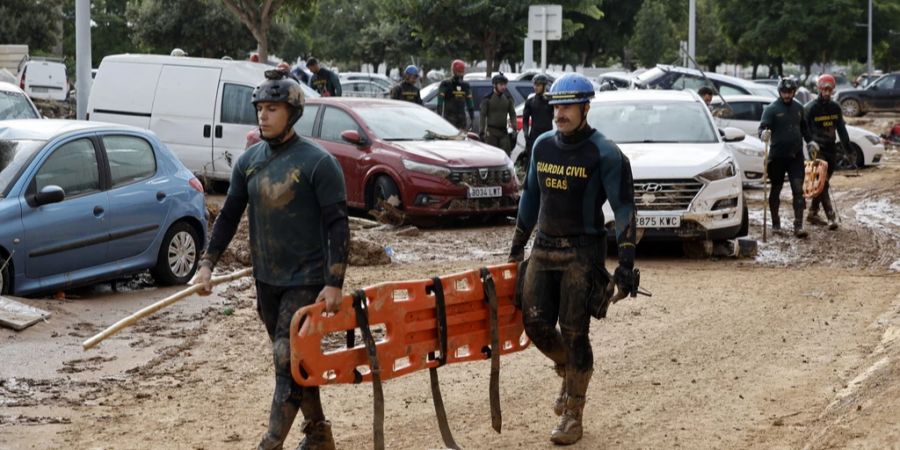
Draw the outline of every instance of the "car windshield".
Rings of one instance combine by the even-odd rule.
[[[453,138],[459,135],[459,130],[435,113],[425,108],[412,104],[398,104],[387,106],[379,106],[357,107],[353,109],[364,121],[369,128],[381,139],[390,141],[399,140],[425,140],[432,139]]]
[[[753,95],[769,97],[778,98],[777,88],[775,86],[765,85],[759,85],[757,86],[750,86],[746,88],[751,92],[752,96]]]
[[[0,139],[0,196],[5,196],[9,187],[15,180],[21,170],[30,160],[33,155],[41,148],[45,141],[37,140],[10,140]]]
[[[34,119],[39,117],[35,112],[27,98],[20,93],[0,90],[0,120],[25,119]]]
[[[693,102],[596,102],[592,103],[588,116],[588,123],[616,143],[713,143],[718,142],[715,130],[703,105]]]

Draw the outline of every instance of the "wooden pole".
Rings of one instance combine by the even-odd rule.
[[[202,289],[202,285],[193,285],[166,298],[150,305],[117,322],[91,338],[83,342],[82,346],[85,351],[95,346],[99,343],[107,338],[132,325],[142,318],[149,316],[162,309],[178,301],[188,297],[198,292]],[[212,278],[211,283],[215,285],[229,282],[252,274],[252,268],[246,268],[239,271],[223,276]]]
[[[764,147],[764,163],[763,174],[764,196],[764,207],[763,230],[763,243],[767,243],[767,215],[769,208],[768,192],[767,175],[768,153],[769,147],[769,143],[770,142],[766,141]]]

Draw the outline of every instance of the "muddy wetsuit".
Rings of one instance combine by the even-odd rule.
[[[526,100],[523,115],[523,130],[526,140],[525,167],[528,167],[534,142],[540,135],[548,131],[552,130],[553,112],[553,106],[549,104],[545,96],[534,94]]]
[[[309,83],[311,87],[324,97],[334,96],[338,97],[342,96],[342,87],[338,76],[332,71],[320,67],[319,71],[313,74]]]
[[[812,138],[820,147],[818,158],[825,160],[828,164],[827,181],[823,192],[812,200],[808,215],[817,216],[820,203],[823,208],[828,219],[832,221],[836,220],[836,215],[834,211],[830,194],[830,179],[835,169],[837,161],[837,146],[836,141],[838,137],[845,149],[850,149],[850,142],[840,105],[831,99],[827,101],[820,97],[807,103],[805,107],[805,115]]]
[[[302,307],[313,303],[324,285],[342,288],[347,257],[349,233],[344,179],[337,161],[321,147],[296,135],[286,142],[276,146],[261,142],[246,150],[233,169],[230,188],[223,207],[215,223],[209,245],[203,258],[205,263],[214,266],[234,235],[245,208],[249,205],[248,215],[250,248],[257,291],[257,310],[272,342],[275,371],[275,388],[270,416],[269,431],[260,448],[280,448],[300,408],[305,418],[304,430],[325,421],[317,387],[302,387],[294,382],[290,368],[289,326],[294,313]]]
[[[508,92],[500,93],[493,91],[483,98],[480,105],[480,129],[485,143],[504,150],[509,156],[512,146],[507,128],[509,123],[515,124],[516,120],[516,116],[514,100]]]
[[[402,100],[422,105],[423,101],[420,96],[420,89],[413,84],[404,81],[393,87],[390,93],[390,99]]]
[[[805,207],[805,202],[803,196],[804,163],[803,146],[804,140],[810,142],[811,138],[804,115],[803,107],[798,101],[792,100],[788,105],[780,98],[774,101],[765,108],[759,126],[760,131],[767,129],[771,129],[771,138],[767,169],[768,176],[771,181],[771,191],[769,195],[769,205],[772,216],[773,228],[780,228],[779,208],[780,204],[780,193],[787,173],[792,192],[795,230],[802,228],[803,211]]]
[[[474,127],[474,103],[469,83],[463,81],[461,77],[454,76],[450,79],[442,81],[438,88],[437,113],[456,127],[462,130],[469,129],[470,124]],[[466,118],[468,115],[468,124]]]
[[[536,224],[537,234],[524,276],[524,284],[521,298],[525,330],[538,349],[555,363],[558,374],[564,377],[564,390],[569,399],[578,398],[582,403],[593,369],[593,356],[588,334],[591,315],[604,316],[606,304],[602,295],[609,280],[603,268],[606,255],[606,231],[602,206],[608,199],[614,211],[619,260],[617,275],[623,270],[630,274],[634,265],[636,225],[632,175],[630,163],[617,146],[596,130],[587,127],[567,137],[559,133],[545,133],[536,140],[531,163],[520,202],[516,228],[510,254],[511,260],[521,260],[526,244]]]

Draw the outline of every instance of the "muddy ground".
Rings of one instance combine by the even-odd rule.
[[[585,418],[585,438],[573,448],[896,448],[900,439],[900,236],[900,155],[893,149],[882,166],[838,175],[832,180],[842,227],[833,233],[815,226],[808,241],[770,234],[756,258],[686,260],[678,246],[640,245],[637,265],[642,269],[642,282],[655,296],[625,301],[612,307],[608,319],[593,322],[591,336],[595,352],[595,374]],[[112,287],[109,283],[70,293],[65,300],[35,299],[27,303],[53,311],[53,317],[20,333],[0,328],[0,449],[58,448],[95,449],[253,449],[265,429],[273,381],[269,343],[255,312],[251,280],[238,281],[208,297],[188,299],[102,343],[99,348],[82,353],[80,342],[132,311],[171,294],[175,289],[155,289],[146,275]],[[552,448],[546,437],[556,422],[550,407],[559,381],[539,351],[531,349],[503,357],[501,375],[503,434],[495,434],[490,427],[487,362],[451,365],[440,369],[444,398],[454,435],[463,448]],[[348,289],[385,281],[427,277],[504,261],[513,227],[497,225],[485,227],[430,229],[409,237],[390,227],[354,230],[355,235],[378,247],[390,247],[391,264],[350,267],[347,278]],[[425,372],[421,372],[385,383],[387,447],[416,449],[441,448]],[[371,385],[326,387],[322,399],[334,427],[339,449],[371,447]],[[749,190],[752,235],[761,234],[762,190]],[[237,245],[227,267],[240,267],[245,248]],[[302,436],[297,426],[288,440],[291,449]],[[781,208],[789,224],[787,188]]]

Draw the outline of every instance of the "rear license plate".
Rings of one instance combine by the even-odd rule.
[[[31,88],[32,92],[37,93],[46,93],[48,92],[48,88],[38,87],[35,87]]]
[[[637,226],[640,228],[676,228],[680,227],[680,216],[637,216]]]
[[[498,186],[493,186],[491,187],[469,187],[468,194],[468,198],[485,198],[502,197],[502,188]]]

